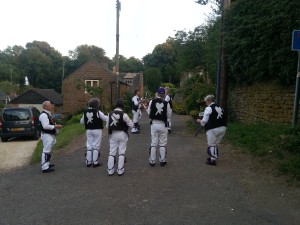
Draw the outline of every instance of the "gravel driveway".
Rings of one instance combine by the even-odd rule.
[[[30,162],[31,156],[34,150],[37,145],[38,141],[22,138],[18,138],[20,139],[11,139],[10,141],[6,142],[0,142],[0,173],[20,167],[26,165]]]

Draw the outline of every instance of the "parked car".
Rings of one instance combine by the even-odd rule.
[[[0,135],[2,142],[7,142],[9,138],[18,137],[29,136],[36,140],[40,138],[39,123],[39,119],[40,111],[34,107],[22,107],[18,108],[3,108],[0,119]]]

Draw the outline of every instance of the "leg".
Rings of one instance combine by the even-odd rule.
[[[118,135],[120,135],[120,139],[118,144],[119,154],[118,163],[118,167],[117,171],[119,176],[123,175],[125,170],[124,168],[125,156],[127,146],[128,136],[126,133],[123,132]]]
[[[209,156],[206,163],[209,165],[216,165],[216,159],[218,158],[217,143],[216,133],[215,133],[214,129],[213,129],[206,131],[208,146],[207,152]]]
[[[133,121],[134,125],[131,131],[132,131],[133,134],[137,134],[139,132],[138,128],[139,114],[138,112],[133,110],[132,113],[133,111]]]
[[[41,166],[43,171],[49,169],[51,156],[51,151],[53,146],[56,142],[55,136],[48,134],[42,134],[41,137],[43,144],[43,150],[41,160]]]
[[[93,139],[92,130],[86,130],[86,139],[87,137],[86,146],[86,154],[85,152],[86,159],[86,163],[87,167],[90,167],[92,164],[93,147]]]
[[[115,170],[114,166],[115,162],[115,157],[118,147],[118,141],[115,136],[117,136],[114,133],[110,135],[109,139],[110,147],[108,160],[107,165],[107,171],[110,176],[114,174]]]
[[[160,156],[159,160],[161,164],[161,166],[165,166],[166,165],[167,149],[166,147],[167,143],[168,129],[163,125],[161,125],[161,127],[159,135],[159,140],[160,152]]]
[[[150,166],[151,166],[155,165],[156,159],[156,147],[158,144],[158,131],[157,126],[156,124],[152,124],[151,127],[151,145],[149,155],[149,160]]]
[[[93,155],[92,153],[93,157],[92,157],[93,159],[93,167],[97,167],[100,166],[99,160],[100,156],[100,147],[102,139],[102,129],[98,130],[99,129],[91,131],[93,132]]]

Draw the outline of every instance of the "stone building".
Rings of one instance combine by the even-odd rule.
[[[144,85],[143,72],[139,72],[141,73],[120,73],[120,79],[125,82],[125,83],[129,85],[129,90],[132,94],[135,89],[140,89],[143,94],[144,90]]]
[[[64,114],[72,114],[81,110],[86,107],[88,100],[92,97],[97,97],[101,100],[102,110],[108,109],[114,104],[116,97],[116,78],[112,71],[109,70],[106,64],[102,64],[97,62],[93,60],[91,60],[84,64],[68,76],[63,80],[63,85],[62,89],[64,105]],[[120,79],[119,84],[120,97],[122,98],[129,89],[129,85]]]

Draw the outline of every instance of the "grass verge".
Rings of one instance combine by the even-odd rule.
[[[78,123],[75,123],[67,125],[62,129],[57,137],[57,142],[54,146],[53,149],[54,151],[62,148],[69,144],[70,142],[78,136],[84,133],[85,131],[84,126],[80,124],[76,121]],[[31,164],[35,164],[39,162],[40,162],[41,158],[42,150],[43,146],[41,140],[40,140],[37,145],[36,149],[35,149],[31,159]]]
[[[228,141],[241,152],[251,154],[260,162],[269,162],[265,165],[271,166],[281,174],[286,176],[289,183],[296,186],[300,186],[300,128],[293,128],[289,125],[255,124],[251,124],[229,123],[226,131],[225,139]],[[191,132],[194,132],[198,125],[191,119],[186,122],[186,125]]]
[[[277,169],[278,172],[287,176],[289,182],[296,186],[300,185],[300,128],[293,128],[289,125],[255,124],[248,124],[230,123],[225,137],[231,144],[235,146],[241,151],[248,152],[259,159],[262,162],[268,162],[268,164]]]

